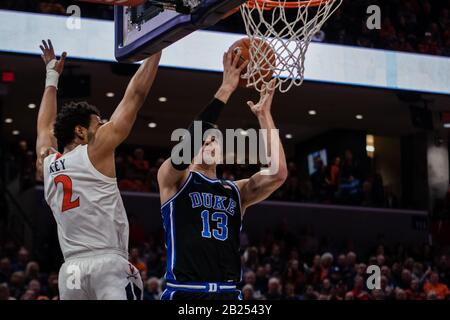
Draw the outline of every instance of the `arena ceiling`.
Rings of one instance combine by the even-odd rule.
[[[286,94],[277,94],[272,108],[275,120],[283,135],[291,134],[293,138],[285,143],[293,144],[331,129],[340,128],[364,130],[372,134],[396,136],[409,134],[417,130],[412,126],[407,102],[403,102],[397,97],[397,92],[377,89],[308,82],[299,88],[295,88]],[[175,69],[161,68],[151,93],[141,112],[135,127],[127,142],[133,144],[138,144],[159,147],[167,147],[170,143],[170,134],[174,129],[187,126],[200,109],[210,100],[221,81],[222,74]],[[15,82],[10,85],[9,93],[4,99],[3,113],[3,137],[7,142],[23,138],[31,141],[35,140],[35,126],[38,108],[30,109],[28,104],[39,104],[44,82],[44,69],[39,57],[23,55],[0,54],[0,70],[12,70],[15,74]],[[66,70],[71,69],[74,74],[86,74],[91,76],[91,95],[86,100],[98,106],[106,118],[111,114],[122,96],[130,77],[112,72],[112,66],[117,69],[118,64],[76,60],[68,60]],[[258,98],[255,93],[248,89],[239,89],[232,98],[220,121],[221,128],[246,128],[258,124],[246,105],[246,101]],[[430,102],[429,107],[434,110],[450,110],[450,96],[436,95],[423,95]],[[149,122],[156,122],[156,128],[149,128]],[[14,121],[8,124],[4,123],[5,118],[10,118]],[[13,130],[19,130],[20,134],[16,136],[12,134]],[[159,97],[165,97],[168,101],[160,102]],[[317,115],[310,115],[309,110],[315,110]],[[363,119],[357,120],[355,115],[362,115]],[[107,97],[107,93],[113,93],[115,97]]]

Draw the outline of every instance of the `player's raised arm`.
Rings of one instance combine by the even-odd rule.
[[[215,128],[217,120],[229,99],[238,86],[240,75],[249,62],[247,61],[239,65],[240,57],[240,52],[233,57],[233,50],[231,49],[223,55],[223,64],[224,68],[222,84],[216,93],[213,99],[199,114],[194,121],[200,121],[202,125],[202,134],[209,129]],[[161,203],[163,203],[178,191],[178,188],[182,185],[189,175],[189,170],[190,162],[184,162],[176,161],[172,158],[168,158],[163,164],[158,171],[158,181],[160,189]],[[190,161],[197,155],[202,146],[194,144],[194,122],[189,126],[189,137],[184,137],[179,148],[185,150],[190,150]]]
[[[266,142],[267,149],[266,151],[267,155],[270,160],[269,167],[260,171],[248,179],[240,180],[236,182],[241,194],[241,199],[242,213],[250,206],[266,199],[284,183],[287,177],[287,167],[284,149],[282,145],[271,114],[271,107],[275,89],[274,82],[271,82],[268,89],[262,91],[259,102],[255,104],[249,100],[248,104],[249,106],[258,119],[261,129],[267,129],[267,135],[262,134]]]
[[[145,101],[156,76],[159,63],[161,56],[160,52],[145,60],[131,80],[128,85],[124,96],[112,115],[109,121],[98,129],[89,154],[95,154],[101,156],[109,155],[119,145],[127,138],[135,122],[138,113]]]
[[[57,148],[57,144],[56,139],[53,133],[53,127],[57,113],[57,96],[58,78],[63,71],[65,59],[67,54],[64,51],[60,60],[57,60],[54,51],[52,43],[49,39],[46,43],[43,39],[41,47],[42,53],[42,58],[46,66],[46,78],[44,94],[42,98],[38,115],[37,126],[37,135],[36,148],[37,160],[36,165],[38,178],[42,178],[42,167],[44,158],[51,153],[56,152]]]

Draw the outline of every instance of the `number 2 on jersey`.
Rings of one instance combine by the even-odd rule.
[[[63,212],[76,208],[80,206],[80,202],[79,198],[78,198],[73,201],[72,202],[73,189],[72,191],[73,186],[72,181],[70,177],[66,175],[59,175],[54,178],[54,182],[57,186],[60,182],[63,186],[63,193],[64,193],[61,212]]]

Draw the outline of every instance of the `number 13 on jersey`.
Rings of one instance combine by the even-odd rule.
[[[228,226],[227,228],[228,217],[226,213],[222,212],[214,212],[211,216],[208,210],[202,210],[201,215],[203,226],[202,237],[207,238],[213,237],[218,240],[225,241],[228,237]],[[210,221],[217,222],[217,227],[211,230]]]

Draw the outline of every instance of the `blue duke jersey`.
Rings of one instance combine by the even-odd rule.
[[[165,232],[165,239],[167,250],[167,268],[166,277],[167,281],[184,282],[209,282],[236,283],[240,281],[241,275],[240,242],[241,220],[241,208],[239,191],[236,185],[230,181],[211,179],[197,172],[190,172],[187,180],[180,190],[162,206],[162,213]]]

